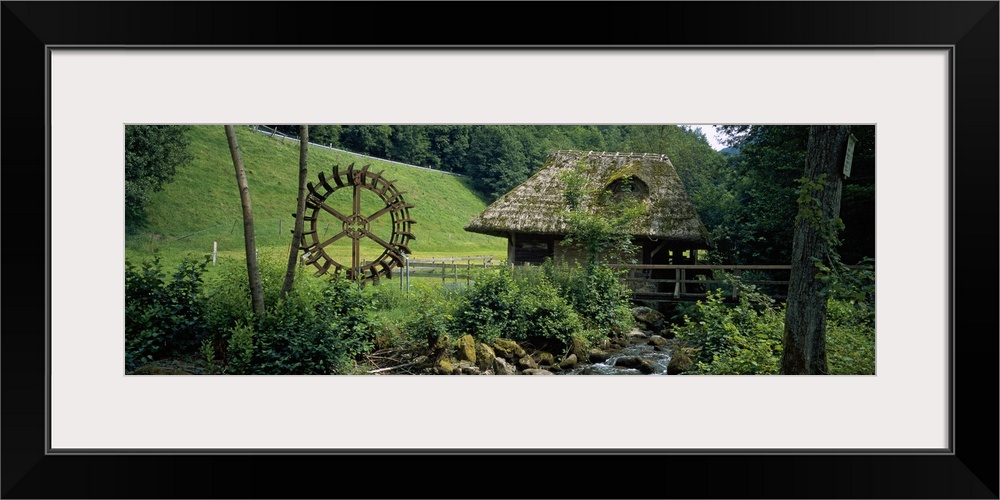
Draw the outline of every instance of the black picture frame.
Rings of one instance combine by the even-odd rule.
[[[53,235],[39,236],[39,217],[50,218],[47,193],[47,46],[141,46],[292,47],[344,45],[443,46],[525,46],[846,47],[951,47],[953,103],[951,130],[953,139],[951,224],[953,353],[951,454],[769,454],[701,453],[670,455],[621,452],[600,454],[478,453],[372,453],[347,456],[313,454],[48,454],[45,434],[49,265],[44,276],[9,274],[4,307],[7,312],[2,343],[2,494],[4,498],[295,498],[319,496],[408,498],[412,497],[789,498],[998,498],[997,314],[988,301],[996,297],[998,204],[998,61],[1000,6],[997,2],[590,2],[554,3],[545,10],[536,3],[141,2],[2,2],[3,128],[2,162],[7,187],[4,207],[9,239],[2,254],[18,272],[44,252],[51,259]],[[373,484],[360,479],[368,470],[384,479]]]

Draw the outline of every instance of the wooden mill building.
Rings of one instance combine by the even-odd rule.
[[[575,249],[562,243],[568,231],[564,214],[568,208],[566,198],[567,178],[585,182],[577,209],[599,214],[609,203],[631,197],[643,205],[643,215],[628,229],[641,252],[635,259],[642,264],[691,264],[697,262],[697,250],[710,248],[711,244],[707,231],[695,210],[673,165],[665,155],[583,151],[556,151],[550,155],[541,169],[527,180],[494,202],[466,225],[465,230],[508,239],[508,262],[515,265],[540,263],[547,257],[563,261],[583,260]]]

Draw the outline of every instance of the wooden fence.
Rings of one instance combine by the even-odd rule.
[[[443,258],[409,259],[405,261],[405,265],[394,272],[400,276],[401,287],[408,286],[410,278],[423,278],[440,279],[443,284],[450,281],[456,284],[463,280],[469,285],[473,278],[473,270],[491,267],[495,265],[493,255],[487,256],[472,256]]]
[[[784,299],[787,295],[791,265],[649,265],[635,264],[637,265],[616,265],[612,267],[629,271],[624,279],[632,290],[636,299],[653,301],[694,300],[704,298],[709,290],[720,287],[710,285],[727,285],[727,280],[715,278],[715,271],[723,271],[740,278],[743,283],[755,285],[777,299]],[[739,297],[739,287],[731,287],[730,293],[733,300]],[[863,266],[847,266],[852,269],[858,269]]]

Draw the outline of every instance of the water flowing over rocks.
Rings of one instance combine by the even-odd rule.
[[[415,373],[446,375],[562,375],[570,374],[589,375],[662,375],[679,373],[692,368],[692,353],[674,347],[672,341],[646,330],[634,329],[621,339],[602,344],[602,349],[586,349],[585,343],[574,341],[559,355],[508,339],[497,339],[490,344],[478,342],[470,335],[465,335],[452,342],[447,335],[442,335],[429,346],[428,354],[414,358]]]

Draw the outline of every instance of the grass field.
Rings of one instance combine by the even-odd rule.
[[[126,235],[126,258],[136,262],[158,255],[168,269],[184,258],[201,258],[212,253],[213,243],[217,243],[220,264],[245,261],[242,212],[234,171],[223,126],[194,126],[190,134],[193,161],[179,169],[174,179],[151,198],[147,227],[141,231]],[[318,147],[310,147],[308,180],[318,184],[318,172],[324,171],[329,178],[335,164],[343,171],[353,162],[357,169],[369,164],[372,172],[384,171],[383,177],[396,180],[394,185],[414,207],[409,214],[417,222],[412,228],[416,239],[409,244],[413,258],[490,255],[502,260],[506,255],[506,240],[463,231],[465,224],[484,209],[486,204],[461,177],[374,160]],[[288,254],[297,199],[299,145],[297,141],[265,135],[240,126],[237,134],[247,174],[254,216],[256,242],[260,252]],[[322,238],[332,236],[342,230],[342,223],[325,213],[318,218],[318,232]],[[350,238],[343,238],[325,249],[333,258],[350,263]],[[328,199],[342,213],[350,213],[350,189],[340,189]],[[362,191],[362,212],[372,213],[385,204],[373,193]],[[392,228],[386,215],[371,227],[372,232],[387,240]],[[365,239],[362,245],[362,258],[371,259],[381,254],[382,246]]]

